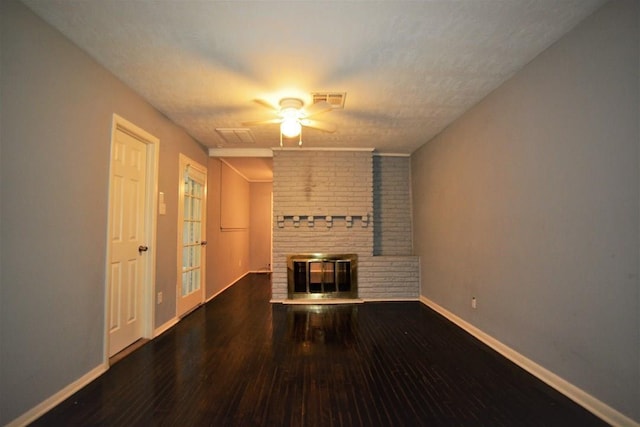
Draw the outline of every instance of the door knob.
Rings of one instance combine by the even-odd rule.
[[[143,254],[141,253],[144,252],[148,251],[148,246],[140,245],[138,248],[139,254]]]
[[[201,246],[206,246],[207,245],[207,241],[203,241],[199,244],[201,244]]]

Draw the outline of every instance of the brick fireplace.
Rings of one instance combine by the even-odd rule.
[[[408,170],[408,158],[374,159],[373,150],[347,151],[343,150],[321,151],[298,149],[274,150],[273,167],[273,248],[272,301],[287,301],[291,296],[288,291],[287,262],[290,256],[304,254],[355,254],[358,260],[357,297],[367,300],[418,299],[418,259],[410,254],[410,219],[410,200]],[[403,194],[406,215],[397,221],[403,224],[386,227],[394,241],[394,230],[402,230],[403,235],[395,236],[395,240],[404,242],[403,253],[386,254],[375,247],[395,247],[391,245],[375,245],[385,227],[384,200],[393,200],[388,212],[398,208],[397,194],[389,198],[390,193]],[[377,184],[381,175],[397,169],[402,170],[406,177],[401,184],[385,185]],[[391,177],[387,177],[387,182],[395,182]],[[396,217],[387,218],[392,222]]]

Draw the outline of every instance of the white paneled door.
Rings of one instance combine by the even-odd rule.
[[[206,189],[207,169],[182,154],[179,161],[180,172],[179,176],[180,182],[179,202],[178,265],[177,304],[177,316],[182,316],[204,302],[205,265],[206,241]]]
[[[109,356],[112,356],[143,336],[143,287],[145,282],[146,266],[148,255],[148,244],[145,240],[145,204],[147,167],[146,144],[117,128],[112,145],[109,226],[110,239],[108,275],[108,304]]]

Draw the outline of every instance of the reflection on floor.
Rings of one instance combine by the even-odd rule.
[[[298,343],[306,348],[310,348],[314,344],[334,346],[347,346],[356,340],[357,322],[357,305],[309,305],[303,306],[289,306],[287,318],[287,323],[289,330],[289,338],[293,343]]]

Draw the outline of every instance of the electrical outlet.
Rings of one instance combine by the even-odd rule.
[[[163,292],[161,291],[157,293],[157,304],[161,304],[163,301]]]
[[[472,297],[471,302],[471,307],[474,309],[478,308],[477,307],[477,302],[475,297]]]

